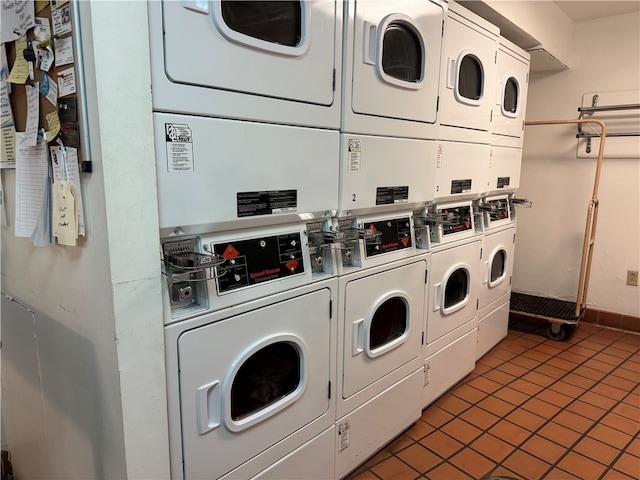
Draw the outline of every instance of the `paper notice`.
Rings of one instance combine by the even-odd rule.
[[[73,44],[73,37],[69,36],[61,39],[54,39],[55,61],[55,66],[62,66],[74,63]]]
[[[25,90],[27,98],[27,114],[26,125],[22,141],[27,142],[23,145],[29,146],[33,146],[37,145],[39,113],[39,83],[37,82],[33,84],[25,84]]]
[[[48,144],[57,137],[60,132],[61,127],[60,122],[57,111],[54,111],[46,115],[46,118],[48,126],[48,130],[45,135],[45,140]]]
[[[52,105],[57,106],[58,92],[58,87],[57,82],[52,81],[49,76],[46,72],[42,72],[40,79],[39,91]]]
[[[35,24],[33,32],[35,39],[39,42],[44,41],[51,38],[51,31],[49,19],[45,17],[35,17]]]
[[[66,157],[64,147],[58,146],[50,146],[51,163],[53,168],[53,177],[54,181],[60,181],[65,180],[69,182],[73,185],[76,204],[78,215],[78,229],[79,235],[85,236],[85,228],[83,207],[77,149],[70,147],[66,147]]]
[[[13,42],[28,31],[34,24],[34,19],[35,15],[34,8],[34,2],[31,0],[3,0],[1,3],[0,28],[0,43]]]
[[[61,71],[57,74],[58,78],[58,96],[62,97],[76,93],[76,87],[74,69],[75,68],[71,67]]]
[[[67,33],[71,32],[72,28],[71,21],[71,8],[68,3],[52,11],[53,31],[54,35],[63,35]]]
[[[77,223],[77,203],[75,197],[73,186],[68,182],[64,181],[56,181],[53,185],[52,189],[53,205],[52,210],[53,214],[52,227],[54,236],[57,237],[59,244],[70,246],[76,246],[76,241],[78,236]]]
[[[29,66],[22,53],[27,47],[27,43],[25,37],[22,37],[15,42],[15,46],[17,54],[8,79],[9,82],[19,84],[24,84],[29,76]]]
[[[9,166],[14,166],[15,158],[15,128],[13,115],[9,98],[9,91],[10,85],[7,80],[8,74],[8,67],[4,44],[0,48],[0,143],[0,168],[5,168]]]
[[[15,237],[30,237],[38,221],[44,198],[48,176],[48,169],[45,143],[34,146],[27,146],[23,139],[24,133],[16,133],[17,143],[16,157],[15,216]]]

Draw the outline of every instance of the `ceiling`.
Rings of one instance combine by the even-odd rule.
[[[555,3],[562,10],[576,23],[612,16],[629,13],[640,12],[640,0],[614,1],[589,0],[581,1],[572,1],[556,0]]]

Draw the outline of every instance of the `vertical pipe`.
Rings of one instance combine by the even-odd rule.
[[[80,128],[82,139],[81,143],[82,151],[82,172],[92,172],[91,151],[90,138],[88,130],[89,126],[85,77],[80,16],[80,0],[72,0],[71,3],[73,10],[72,20],[74,33],[73,34],[76,57],[75,62],[77,81],[77,88],[81,119],[80,124]]]

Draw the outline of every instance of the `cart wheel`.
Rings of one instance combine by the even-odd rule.
[[[547,329],[546,334],[549,339],[557,341],[561,341],[565,339],[566,335],[566,331],[562,325],[555,323],[551,323]]]

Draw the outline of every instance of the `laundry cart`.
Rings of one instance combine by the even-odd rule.
[[[600,142],[594,182],[593,193],[588,205],[584,239],[583,244],[581,265],[578,284],[578,289],[575,302],[536,296],[512,291],[510,311],[549,321],[549,326],[546,333],[548,338],[560,341],[564,339],[567,333],[566,326],[576,326],[584,315],[586,308],[587,295],[597,223],[599,202],[598,197],[598,192],[605,142],[607,136],[605,123],[601,120],[580,118],[573,120],[550,120],[526,122],[526,125],[536,125],[595,124],[601,128]]]

